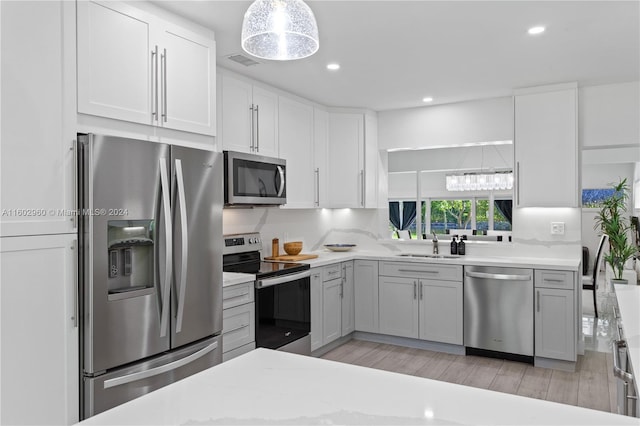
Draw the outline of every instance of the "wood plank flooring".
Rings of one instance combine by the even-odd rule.
[[[579,357],[576,370],[574,373],[535,367],[523,363],[473,356],[462,356],[358,340],[352,340],[321,356],[325,359],[427,378],[529,397],[610,412],[616,412],[615,399],[616,391],[615,387],[616,383],[612,373],[612,357],[609,353],[590,351],[585,351],[585,355]]]

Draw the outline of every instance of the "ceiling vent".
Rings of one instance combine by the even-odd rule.
[[[254,60],[248,57],[241,54],[235,54],[227,57],[230,60],[238,63],[247,67],[259,64],[260,62]]]

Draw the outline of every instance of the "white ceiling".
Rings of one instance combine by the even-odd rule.
[[[316,16],[320,34],[320,49],[314,56],[296,61],[265,61],[249,68],[228,60],[227,56],[241,52],[240,37],[242,18],[251,1],[199,1],[155,1],[157,5],[214,30],[216,34],[218,65],[232,70],[328,106],[369,108],[377,111],[422,106],[422,97],[433,96],[435,104],[511,95],[514,88],[575,81],[581,86],[633,81],[640,77],[640,1],[425,1],[345,1],[329,0],[307,1]],[[546,32],[537,36],[529,36],[526,29],[536,25],[546,25]],[[343,68],[336,72],[327,71],[326,63],[339,62]]]

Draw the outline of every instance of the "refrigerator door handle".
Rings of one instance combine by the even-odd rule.
[[[181,237],[182,241],[181,260],[181,267],[178,290],[179,292],[176,327],[175,332],[178,333],[181,331],[184,309],[186,288],[187,283],[188,247],[188,230],[184,182],[181,159],[175,159],[175,165],[177,185],[177,193],[180,212]]]
[[[218,343],[216,340],[215,342],[192,354],[183,358],[161,366],[115,378],[104,381],[104,389],[106,389],[144,379],[155,376],[177,369],[197,360],[214,350],[218,348]]]
[[[172,275],[172,260],[173,256],[172,251],[173,244],[172,239],[172,225],[169,192],[169,182],[166,158],[160,158],[159,162],[160,168],[161,187],[162,195],[162,201],[165,219],[166,249],[165,254],[165,277],[164,282],[160,284],[162,288],[161,292],[162,302],[160,333],[160,337],[165,337],[167,333],[170,305],[169,306],[170,296],[170,282]]]

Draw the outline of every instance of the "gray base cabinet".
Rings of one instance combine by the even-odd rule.
[[[378,261],[370,260],[354,260],[354,295],[355,301],[354,305],[355,315],[355,330],[359,331],[375,333],[379,333],[379,306],[378,299],[379,295],[378,276]]]
[[[355,327],[354,306],[354,261],[348,261],[319,268],[312,273],[311,280],[311,350],[313,351],[338,339],[354,331]]]
[[[570,361],[576,361],[576,356],[575,299],[574,285],[575,279],[573,272],[560,271],[536,270],[534,278],[535,288],[535,356],[546,358]]]
[[[463,345],[463,282],[457,282],[438,280],[420,280],[419,297],[420,302],[419,329],[419,339],[459,345]]]

